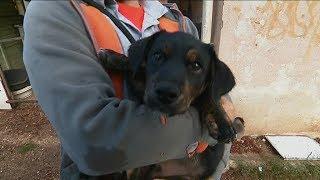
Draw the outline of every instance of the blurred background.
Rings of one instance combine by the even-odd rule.
[[[198,29],[202,40],[208,43],[213,43],[220,58],[232,69],[237,81],[237,86],[230,92],[238,114],[246,120],[246,134],[252,137],[259,137],[266,134],[301,134],[310,136],[314,138],[320,137],[320,1],[209,1],[177,0],[168,2],[175,2],[182,12],[194,22]],[[0,179],[7,179],[12,174],[20,174],[16,179],[40,179],[45,177],[49,179],[55,179],[59,176],[57,170],[59,163],[59,142],[43,114],[36,103],[22,60],[23,42],[23,19],[29,1],[19,0],[0,0],[0,75],[1,79],[0,90],[0,157]],[[246,147],[240,143],[233,152],[248,151],[253,154],[271,150],[262,143],[263,138],[249,138],[241,143],[247,143]]]

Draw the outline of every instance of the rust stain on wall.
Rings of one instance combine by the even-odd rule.
[[[320,2],[316,1],[267,1],[265,4],[256,8],[257,16],[251,19],[252,26],[253,26],[257,33],[264,36],[268,39],[282,39],[287,36],[293,38],[304,38],[308,39],[308,46],[305,53],[305,58],[310,59],[313,48],[320,45]]]

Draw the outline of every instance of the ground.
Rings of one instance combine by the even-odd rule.
[[[24,104],[11,111],[0,111],[0,179],[56,179],[59,177],[59,142],[52,128],[43,114],[35,104]]]
[[[232,153],[231,160],[229,166],[229,170],[223,175],[223,179],[228,180],[239,179],[240,176],[242,180],[243,179],[311,179],[320,179],[320,161],[288,161],[281,159],[275,150],[274,150],[263,136],[252,137],[246,136],[239,140],[234,143],[231,151]],[[315,139],[320,142],[319,138]]]
[[[59,142],[53,130],[45,116],[36,104],[23,104],[11,111],[1,110],[0,112],[0,179],[8,180],[15,179],[59,179]],[[320,161],[285,161],[280,158],[264,138],[260,136],[256,137],[246,136],[235,142],[232,148],[232,154],[229,169],[221,178],[225,180],[240,179],[320,179]]]

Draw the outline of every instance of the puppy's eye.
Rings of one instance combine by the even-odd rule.
[[[192,71],[196,72],[200,72],[202,69],[202,65],[197,61],[193,62],[190,64],[190,66],[192,70]]]

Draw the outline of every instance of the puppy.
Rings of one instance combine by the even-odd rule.
[[[138,177],[145,179],[172,177],[176,176],[204,178],[210,176],[215,170],[223,154],[224,144],[235,138],[236,132],[231,120],[226,114],[223,109],[220,102],[221,97],[230,91],[235,85],[235,79],[230,69],[221,61],[217,58],[212,45],[203,43],[192,36],[188,34],[180,32],[175,33],[159,32],[147,38],[138,41],[130,46],[128,58],[120,54],[107,50],[101,51],[100,58],[104,67],[108,69],[124,70],[126,73],[126,80],[130,93],[128,98],[145,104],[153,109],[158,110],[170,116],[175,114],[184,113],[191,105],[198,109],[203,127],[208,129],[210,135],[222,143],[212,147],[208,147],[204,153],[197,155],[190,159],[173,160],[151,166],[140,168]]]

